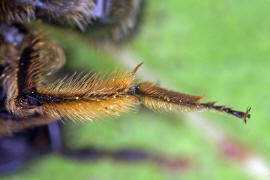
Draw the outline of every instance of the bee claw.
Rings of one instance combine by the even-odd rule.
[[[243,120],[245,124],[247,123],[247,119],[248,119],[252,116],[248,113],[251,111],[251,107],[250,106],[244,114],[243,119]]]

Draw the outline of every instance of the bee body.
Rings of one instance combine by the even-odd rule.
[[[95,73],[76,73],[53,82],[49,78],[65,64],[65,54],[61,46],[48,38],[40,31],[33,31],[30,24],[27,29],[25,25],[37,19],[57,26],[79,30],[91,41],[98,42],[104,42],[119,43],[129,39],[136,32],[142,21],[145,4],[145,0],[0,0],[0,137],[0,175],[14,171],[22,167],[25,162],[32,158],[45,153],[56,151],[65,156],[80,159],[88,159],[111,158],[117,160],[146,160],[161,164],[168,164],[168,160],[143,151],[126,149],[118,151],[111,151],[92,148],[86,148],[82,150],[74,150],[68,149],[63,137],[61,120],[90,121],[107,117],[117,117],[122,114],[130,111],[141,104],[150,109],[158,111],[190,111],[213,110],[229,114],[245,120],[250,117],[249,108],[246,112],[236,111],[225,106],[217,106],[214,102],[202,103],[203,97],[190,95],[165,89],[152,82],[142,82],[137,79],[135,73],[142,64],[138,65],[132,72],[126,71],[121,72],[115,71],[109,74]]]

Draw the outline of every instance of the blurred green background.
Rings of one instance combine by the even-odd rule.
[[[270,133],[270,127],[268,114],[269,110],[270,90],[269,65],[270,53],[270,20],[269,15],[270,1],[264,0],[255,1],[249,0],[240,0],[236,1],[228,0],[206,0],[202,1],[194,0],[153,0],[148,2],[144,23],[140,32],[133,41],[126,44],[121,51],[106,51],[101,48],[95,48],[81,38],[76,35],[67,35],[61,31],[48,29],[49,34],[55,37],[64,46],[69,60],[67,66],[74,71],[101,71],[108,72],[115,68],[130,69],[118,60],[126,58],[127,62],[135,60],[144,62],[137,75],[143,79],[154,79],[163,86],[172,89],[195,95],[207,95],[206,101],[213,101],[217,100],[220,105],[225,104],[243,111],[248,107],[252,107],[251,113],[252,117],[246,125],[236,118],[224,114],[212,112],[195,113],[196,117],[203,118],[208,124],[218,127],[218,132],[224,132],[229,139],[233,139],[244,149],[245,157],[260,156],[266,165],[270,164],[270,142],[267,137]],[[159,113],[152,112],[140,107],[137,112],[129,114],[113,120],[107,119],[103,121],[86,124],[73,124],[69,129],[71,135],[70,143],[75,147],[82,147],[90,144],[111,149],[117,149],[125,147],[134,147],[141,148],[160,155],[167,155],[172,158],[179,157],[190,159],[191,166],[178,170],[173,170],[150,163],[121,163],[110,160],[104,160],[96,162],[74,162],[55,154],[49,155],[36,160],[20,172],[8,177],[0,177],[5,180],[28,179],[63,179],[94,180],[127,179],[131,180],[192,179],[270,179],[267,171],[260,174],[252,176],[253,172],[245,167],[245,162],[240,151],[237,157],[224,155],[221,151],[219,142],[214,141],[216,135],[211,135],[198,124],[189,122],[192,115]],[[146,77],[144,71],[154,77]]]

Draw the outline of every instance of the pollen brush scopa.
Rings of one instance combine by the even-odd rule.
[[[106,117],[115,117],[131,111],[138,105],[143,105],[150,109],[158,111],[192,111],[213,110],[233,115],[245,121],[250,117],[250,107],[246,112],[236,111],[225,106],[217,106],[214,102],[202,103],[203,97],[185,94],[165,89],[152,82],[145,82],[136,78],[136,72],[142,64],[138,65],[133,71],[114,71],[108,75],[100,72],[94,73],[75,73],[55,81],[51,78],[66,62],[64,51],[58,43],[49,39],[41,30],[37,31],[33,30],[31,22],[37,20],[64,28],[70,28],[80,32],[90,40],[101,42],[105,41],[114,44],[122,43],[126,41],[136,33],[140,26],[144,12],[145,0],[0,0],[0,102],[1,106],[0,113],[0,174],[9,173],[21,168],[28,160],[50,152],[57,152],[64,156],[79,159],[90,159],[111,158],[115,160],[123,160],[130,161],[145,160],[160,164],[168,164],[177,162],[140,150],[126,149],[113,151],[98,149],[94,147],[74,150],[66,147],[67,142],[63,136],[64,125],[61,120],[86,122],[102,119]],[[13,151],[15,147],[20,147],[17,151]]]

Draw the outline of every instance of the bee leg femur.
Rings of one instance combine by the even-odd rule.
[[[67,148],[63,148],[60,152],[65,157],[80,161],[96,161],[104,159],[119,161],[132,163],[147,162],[153,163],[153,164],[167,168],[171,168],[180,169],[186,168],[190,166],[189,158],[183,157],[171,158],[154,154],[143,150],[133,148],[129,148],[114,150],[109,150],[92,147],[88,147],[88,148],[79,149],[75,150],[71,150]]]

